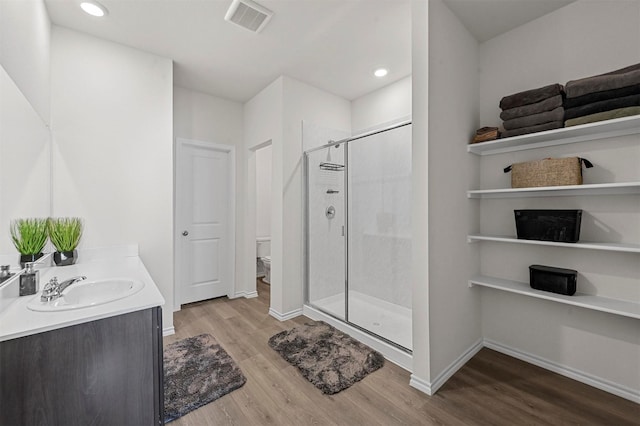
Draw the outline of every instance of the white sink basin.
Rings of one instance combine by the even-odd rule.
[[[144,287],[144,283],[135,279],[125,278],[113,278],[108,279],[89,281],[83,281],[73,284],[63,291],[62,295],[58,298],[49,302],[42,302],[40,299],[40,293],[33,298],[27,306],[29,310],[38,311],[63,311],[84,308],[107,303],[133,295],[139,291]]]

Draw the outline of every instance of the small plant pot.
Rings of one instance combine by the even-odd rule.
[[[20,259],[19,262],[22,269],[24,269],[26,265],[25,264],[30,262],[34,262],[41,258],[45,254],[41,253],[37,253],[39,254],[20,255]]]
[[[74,251],[54,252],[53,257],[54,263],[58,266],[66,266],[75,264],[77,260],[78,255],[77,250],[72,250]]]

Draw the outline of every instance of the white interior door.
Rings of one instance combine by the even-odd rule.
[[[234,225],[234,156],[233,147],[179,139],[177,143],[176,194],[176,297],[177,305],[230,295],[232,291],[235,246]]]

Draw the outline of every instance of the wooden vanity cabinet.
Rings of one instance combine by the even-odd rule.
[[[163,424],[163,374],[162,315],[160,306],[0,342],[0,425],[156,425]]]

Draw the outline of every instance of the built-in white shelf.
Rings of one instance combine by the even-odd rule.
[[[557,302],[580,307],[638,319],[640,319],[640,303],[629,301],[607,298],[599,296],[577,293],[572,296],[562,295],[533,289],[526,283],[485,276],[475,276],[469,280],[469,286],[481,286],[523,295]]]
[[[476,190],[471,190],[467,191],[468,198],[509,198],[532,197],[567,196],[590,195],[621,195],[640,194],[640,182],[621,182],[619,183],[589,184],[541,187],[515,188]]]
[[[567,243],[548,241],[518,239],[512,236],[498,236],[476,235],[468,235],[468,242],[479,241],[488,241],[504,243],[512,243],[534,245],[550,246],[567,248],[586,249],[620,252],[635,253],[640,253],[640,244],[616,243],[589,242]]]
[[[490,155],[522,150],[574,143],[627,135],[640,134],[640,116],[632,116],[604,121],[534,133],[468,145],[467,151],[479,155]]]

